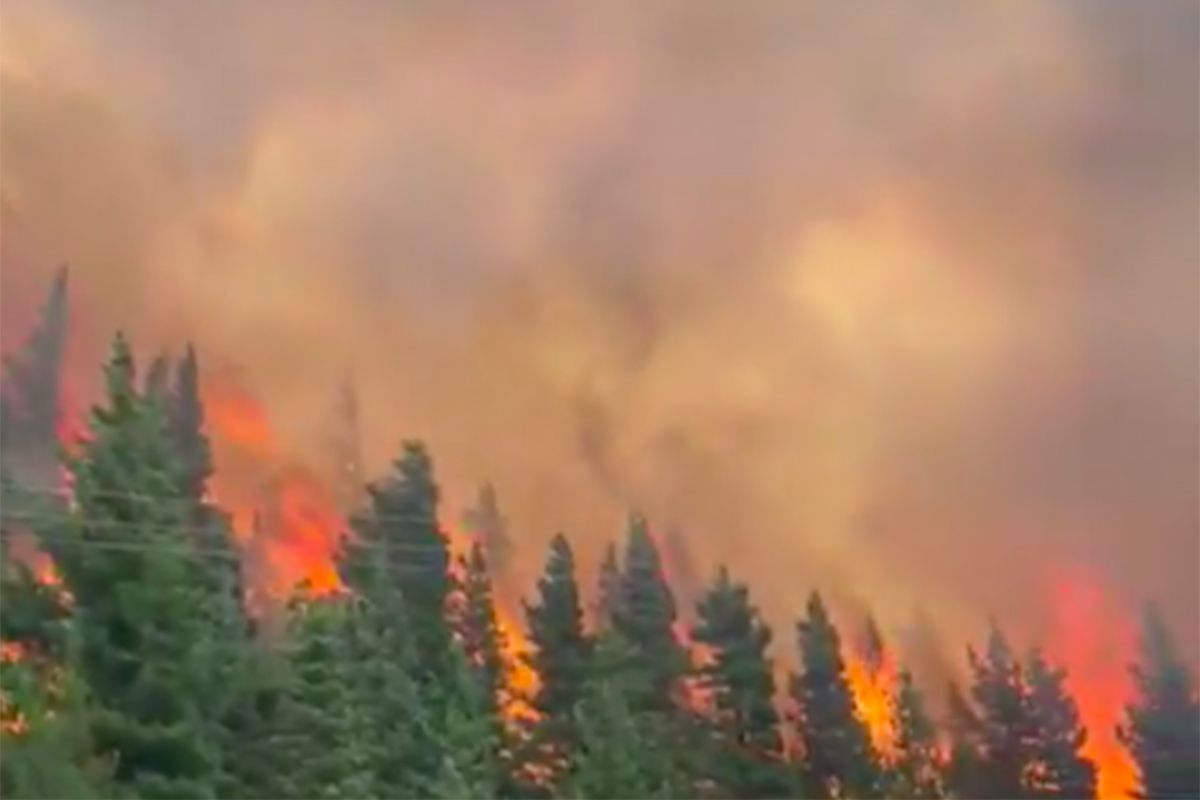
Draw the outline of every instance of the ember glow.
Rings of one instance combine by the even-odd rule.
[[[873,745],[877,753],[886,760],[891,758],[895,751],[896,734],[894,709],[897,675],[894,662],[887,654],[876,663],[872,663],[870,658],[851,653],[845,657],[846,676],[850,687],[857,713],[867,728]]]

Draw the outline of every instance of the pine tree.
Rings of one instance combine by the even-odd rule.
[[[414,650],[422,655],[421,683],[428,683],[446,672],[451,650],[451,632],[447,621],[448,601],[454,586],[449,570],[450,560],[448,544],[437,520],[438,489],[434,480],[432,463],[423,445],[408,441],[401,457],[394,462],[392,475],[368,488],[370,503],[366,514],[357,521],[356,530],[361,546],[378,548],[386,554],[386,575],[399,589],[411,624]]]
[[[1032,743],[1032,767],[1026,770],[1025,782],[1030,796],[1040,798],[1071,798],[1094,797],[1096,792],[1096,769],[1094,764],[1079,753],[1088,735],[1080,723],[1077,706],[1064,687],[1065,671],[1050,665],[1039,650],[1034,650],[1025,669],[1035,734]]]
[[[583,629],[583,613],[575,571],[574,555],[569,543],[561,533],[551,541],[549,557],[538,585],[538,601],[534,604],[526,604],[525,609],[533,651],[530,661],[539,678],[539,685],[532,702],[539,718],[533,734],[533,744],[539,762],[557,776],[567,769],[570,755],[578,742],[576,712],[583,698],[589,675],[593,642]]]
[[[171,395],[169,422],[173,441],[182,466],[181,477],[184,493],[199,505],[205,497],[207,483],[212,474],[213,467],[210,446],[204,427],[204,408],[200,393],[198,361],[194,347],[189,342],[176,370]]]
[[[1177,652],[1166,626],[1155,608],[1148,607],[1143,618],[1138,661],[1131,668],[1137,694],[1133,703],[1126,708],[1127,723],[1119,733],[1139,767],[1142,796],[1150,798],[1200,798],[1200,713],[1194,679]]]
[[[501,787],[505,784],[503,770],[497,758],[500,747],[499,731],[494,711],[463,651],[456,648],[452,654],[450,680],[444,684],[446,696],[435,705],[441,716],[434,722],[439,733],[436,750],[440,763],[434,779],[426,784],[427,791],[421,795],[446,800],[458,800],[462,798],[494,798],[500,796]]]
[[[866,728],[856,714],[853,698],[846,678],[838,632],[829,617],[820,596],[814,592],[808,602],[806,619],[798,624],[798,636],[802,670],[792,681],[791,693],[800,715],[799,737],[803,752],[803,768],[807,782],[828,796],[867,798],[881,796],[881,776]]]
[[[5,359],[0,377],[0,456],[11,477],[29,489],[42,492],[53,490],[57,485],[58,474],[57,429],[61,401],[60,375],[68,321],[68,272],[64,265],[56,275],[50,292],[42,307],[36,326],[23,346]]]
[[[596,625],[598,629],[603,630],[610,628],[619,612],[621,600],[622,575],[618,561],[616,546],[610,542],[606,548],[604,557],[600,569],[597,593],[596,614]]]
[[[687,656],[676,635],[675,628],[677,617],[674,596],[665,578],[658,549],[650,536],[645,518],[635,513],[631,518],[626,547],[624,572],[621,576],[619,603],[614,611],[613,626],[632,647],[631,667],[643,674],[644,693],[631,699],[637,709],[645,706],[664,711],[672,708],[687,666]]]
[[[1020,798],[1028,796],[1025,777],[1033,759],[1030,744],[1036,734],[1036,725],[1026,687],[1024,672],[999,628],[992,624],[985,654],[981,656],[968,647],[968,659],[973,677],[971,695],[978,710],[977,742],[979,759],[978,776],[980,796],[990,798]]]
[[[639,690],[637,674],[629,672],[625,666],[634,655],[635,648],[614,631],[603,635],[597,643],[595,678],[587,685],[585,695],[576,712],[579,738],[574,767],[567,781],[568,796],[588,799],[663,798],[691,796],[691,782],[681,770],[679,754],[674,750],[678,745],[672,722],[663,711],[638,708],[630,700]]]
[[[460,639],[469,664],[492,710],[496,711],[502,702],[501,694],[505,687],[505,665],[503,657],[503,634],[498,625],[493,600],[492,585],[482,543],[474,541],[463,567],[463,604],[459,628]]]
[[[189,530],[189,501],[180,493],[179,467],[173,458],[161,407],[137,394],[133,358],[123,337],[118,333],[106,370],[107,404],[92,411],[91,439],[70,465],[77,508],[73,535],[55,553],[73,594],[80,633],[79,668],[92,700],[91,729],[98,749],[117,758],[114,779],[120,792],[146,797],[211,796],[218,790],[219,752],[212,726],[206,723],[212,708],[223,707],[225,688],[215,662],[221,652],[202,558],[192,538],[179,533]]]
[[[170,371],[170,360],[165,354],[161,353],[154,357],[148,368],[144,379],[142,392],[146,397],[160,401],[166,406],[168,400]]]
[[[707,650],[708,662],[699,669],[701,688],[711,696],[714,709],[705,726],[707,734],[716,745],[708,765],[708,775],[723,796],[746,798],[786,796],[790,788],[782,763],[783,757],[779,718],[774,705],[775,682],[767,652],[773,635],[749,600],[747,587],[732,581],[727,570],[722,566],[715,581],[697,607],[699,619],[691,638]]]
[[[464,519],[466,527],[482,544],[488,562],[494,573],[501,578],[508,576],[512,565],[513,547],[508,528],[508,522],[501,513],[494,486],[490,483],[486,483],[480,488],[475,505],[466,512]]]
[[[982,723],[958,683],[951,680],[947,692],[947,725],[951,748],[950,755],[946,768],[946,788],[950,796],[961,798],[983,797],[982,764],[979,739]]]
[[[898,800],[918,800],[926,798],[939,798],[944,796],[936,728],[925,710],[924,701],[909,672],[903,669],[898,676],[898,685],[893,702],[893,716],[896,722],[896,758],[889,770],[889,796]]]
[[[301,601],[291,607],[289,675],[282,702],[280,730],[276,740],[287,769],[285,796],[297,798],[361,798],[370,796],[374,788],[369,751],[368,729],[355,699],[355,661],[358,656],[353,647],[349,604],[345,599]]]

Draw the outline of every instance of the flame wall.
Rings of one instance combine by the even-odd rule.
[[[195,339],[209,375],[236,366],[290,448],[286,460],[322,475],[332,468],[321,430],[344,374],[357,375],[367,470],[378,474],[406,435],[430,441],[453,519],[479,480],[494,479],[519,543],[521,583],[527,587],[552,533],[567,530],[591,564],[634,504],[662,527],[682,530],[700,575],[722,560],[751,581],[790,652],[789,619],[816,583],[845,605],[869,603],[891,631],[926,613],[955,647],[993,610],[1024,637],[1049,607],[1037,564],[1086,564],[1121,608],[1151,594],[1164,602],[1194,656],[1197,645],[1197,259],[1197,9],[1187,4],[1065,6],[895,2],[864,9],[809,4],[751,8],[703,2],[524,9],[305,4],[106,4],[104,10],[53,0],[8,0],[0,33],[4,329],[35,301],[57,263],[71,262],[77,322],[71,373],[85,399],[111,329],[124,326],[147,352]]]

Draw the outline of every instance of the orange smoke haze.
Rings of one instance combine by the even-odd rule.
[[[61,0],[6,0],[0,30],[0,254],[0,319],[6,339],[21,331],[59,263],[71,264],[70,386],[77,408],[96,399],[105,344],[120,327],[146,356],[196,343],[218,467],[211,494],[231,512],[250,566],[283,586],[305,577],[332,591],[329,557],[346,524],[328,432],[336,390],[350,372],[360,401],[362,477],[380,476],[406,437],[428,442],[444,498],[463,498],[493,480],[514,540],[513,580],[500,591],[510,629],[555,531],[571,538],[586,583],[632,507],[687,545],[664,541],[683,616],[692,613],[688,576],[708,579],[721,563],[746,581],[777,635],[776,659],[793,658],[792,622],[815,587],[837,612],[869,606],[888,633],[930,620],[929,662],[952,664],[993,613],[1021,645],[1038,637],[1057,600],[1039,588],[1044,564],[1061,561],[1096,570],[1108,610],[1158,599],[1190,662],[1200,661],[1200,338],[1200,242],[1194,232],[1200,201],[1200,10],[1194,4],[885,2],[868,13],[843,3],[478,4],[244,3],[85,4]],[[1098,725],[1119,712],[1116,672],[1087,638],[1110,627],[1083,614],[1084,630],[1063,654]],[[880,690],[863,671],[855,697]]]

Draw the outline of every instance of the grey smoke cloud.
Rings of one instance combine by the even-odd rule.
[[[461,7],[414,4],[110,4],[9,0],[0,34],[4,313],[29,302],[30,275],[72,263],[87,358],[98,359],[109,330],[122,325],[150,350],[195,338],[208,365],[236,364],[308,460],[323,458],[314,435],[349,364],[359,378],[367,466],[380,470],[405,434],[429,439],[453,503],[464,503],[482,479],[495,480],[526,559],[563,528],[595,559],[631,505],[688,535],[700,570],[722,561],[752,580],[766,608],[783,621],[814,584],[874,607],[885,626],[908,625],[919,606],[956,631],[974,631],[992,610],[1034,632],[1056,564],[1087,565],[1126,603],[1160,597],[1183,632],[1197,629],[1198,391],[1198,12],[1191,4],[882,3],[873,5],[692,3]]]

